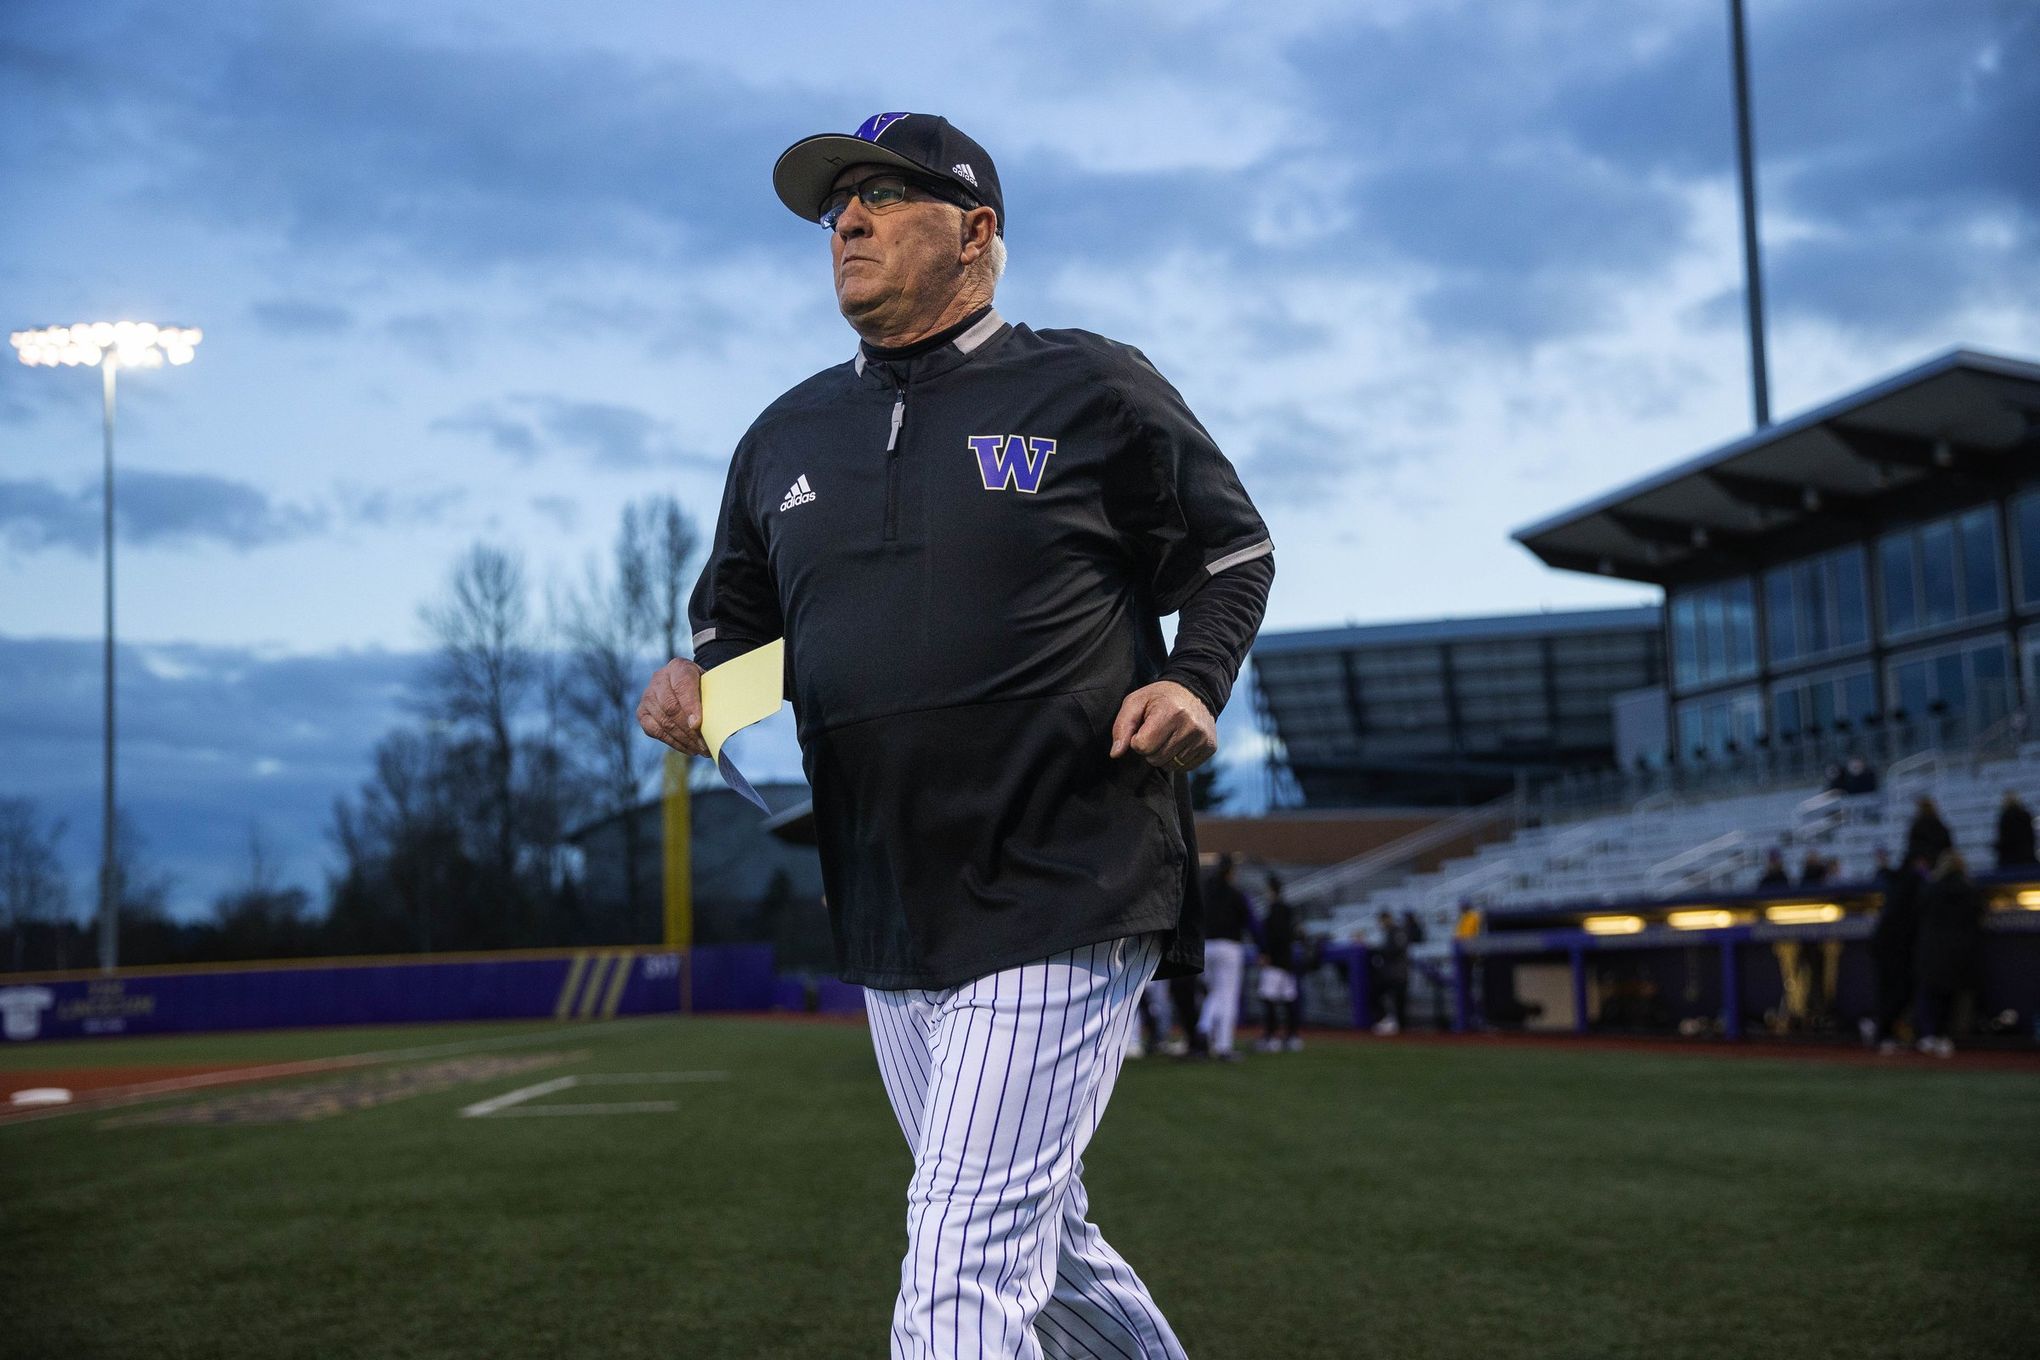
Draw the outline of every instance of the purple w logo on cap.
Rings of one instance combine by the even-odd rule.
[[[857,138],[876,143],[890,125],[909,115],[903,112],[890,112],[872,115],[859,126],[853,135]]]

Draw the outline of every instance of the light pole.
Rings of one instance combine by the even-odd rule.
[[[102,969],[112,970],[118,963],[118,879],[116,851],[114,558],[115,550],[113,470],[117,369],[187,365],[203,337],[201,330],[122,321],[79,324],[16,332],[9,337],[22,363],[32,366],[96,366],[102,369],[104,461],[104,735],[102,859],[99,878],[99,955]]]
[[[1742,0],[1729,0],[1744,255],[1746,268],[1746,309],[1749,334],[1753,408],[1758,429],[1770,425],[1768,382],[1763,306],[1763,289],[1758,234],[1755,170],[1750,105],[1746,32]]]

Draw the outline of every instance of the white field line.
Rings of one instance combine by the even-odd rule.
[[[654,1073],[600,1073],[563,1076],[514,1090],[464,1107],[458,1114],[464,1118],[570,1114],[671,1113],[680,1107],[673,1101],[616,1102],[607,1104],[530,1106],[525,1102],[581,1086],[671,1084],[727,1081],[730,1075],[722,1070]]]
[[[381,1051],[360,1055],[362,1061],[404,1061],[440,1056],[454,1056],[501,1047],[516,1047],[550,1041],[569,1032],[586,1037],[613,1037],[619,1032],[642,1028],[648,1021],[669,1020],[670,1016],[658,1015],[606,1021],[599,1025],[591,1025],[584,1022],[552,1025],[535,1032],[403,1049]]]
[[[75,1093],[70,1104],[15,1110],[0,1107],[0,1124],[16,1124],[88,1111],[106,1110],[218,1086],[254,1082],[347,1069],[368,1065],[442,1056],[454,1056],[500,1048],[521,1047],[553,1041],[571,1032],[579,1039],[614,1036],[617,1031],[637,1028],[666,1016],[647,1016],[592,1025],[585,1023],[551,1025],[539,1031],[432,1045],[245,1067],[225,1068],[212,1072]]]
[[[672,1113],[679,1109],[678,1101],[645,1101],[582,1105],[530,1105],[513,1107],[499,1111],[493,1117],[576,1115],[602,1115],[640,1113]]]
[[[552,1079],[508,1092],[464,1107],[460,1112],[461,1117],[482,1117],[494,1114],[498,1111],[541,1096],[568,1089],[578,1084],[578,1077],[570,1075]]]

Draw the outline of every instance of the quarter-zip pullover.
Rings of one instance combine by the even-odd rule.
[[[1109,751],[1112,723],[1126,694],[1159,678],[1180,682],[1218,714],[1259,626],[1273,574],[1272,541],[1232,467],[1174,390],[1136,350],[1087,332],[1010,326],[989,310],[903,351],[861,346],[853,361],[820,372],[772,403],[737,445],[706,564],[689,603],[696,662],[708,668],[784,635],[788,686],[809,781],[839,966],[846,980],[884,988],[943,988],[1082,944],[1155,930],[1167,933],[1163,977],[1201,966],[1200,899],[1187,779]],[[1159,617],[1181,612],[1173,652],[1163,645]]]

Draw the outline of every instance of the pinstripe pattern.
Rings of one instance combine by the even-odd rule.
[[[961,1357],[1106,1357],[1110,1360],[1184,1356],[1181,1346],[1137,1275],[1089,1222],[1081,1158],[1109,1100],[1143,988],[1159,962],[1159,938],[1151,935],[1092,944],[943,991],[867,989],[865,996],[881,1078],[916,1161],[908,1195],[908,1244],[893,1320],[891,1354],[897,1360]]]

